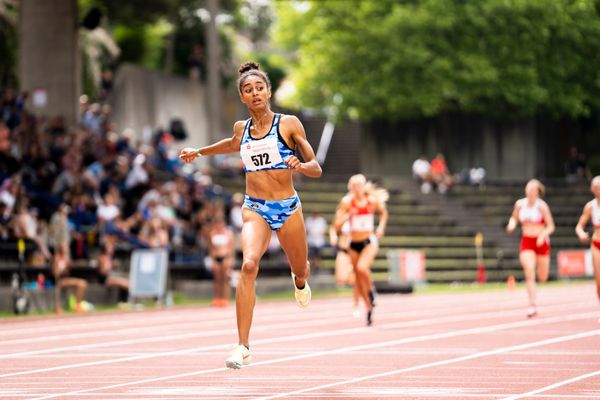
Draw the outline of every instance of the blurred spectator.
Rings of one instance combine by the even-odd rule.
[[[102,72],[101,79],[99,97],[100,101],[105,101],[109,96],[112,91],[113,85],[113,73],[111,69],[106,69]]]
[[[68,263],[70,260],[70,252],[71,232],[72,228],[69,222],[68,217],[71,208],[65,203],[62,202],[51,218],[49,228],[49,243],[54,247],[54,253],[53,262],[57,262],[59,260],[64,260]]]
[[[109,252],[107,248],[103,246],[98,259],[98,268],[97,270],[99,283],[109,288],[117,288],[119,291],[118,298],[118,302],[122,304],[128,302],[129,284],[129,280],[115,271],[115,266],[116,262],[112,253]]]
[[[133,162],[133,167],[130,171],[125,181],[125,188],[129,191],[138,191],[142,188],[141,192],[146,187],[150,180],[150,176],[148,172],[146,155],[142,154],[138,154],[135,158]]]
[[[79,112],[80,120],[79,122],[83,124],[83,118],[85,114],[86,114],[90,107],[89,101],[89,97],[84,94],[79,97]]]
[[[421,192],[425,194],[430,193],[432,188],[431,165],[427,159],[427,157],[423,154],[417,159],[413,162],[412,169],[413,176],[421,188]]]
[[[482,167],[474,167],[469,170],[469,183],[474,186],[478,186],[481,189],[485,187],[486,170]]]
[[[75,298],[74,311],[79,312],[84,312],[90,310],[90,304],[84,301],[84,296],[88,285],[86,280],[79,278],[70,276],[69,273],[72,263],[64,257],[58,257],[52,264],[52,274],[55,287],[55,313],[62,313],[62,289],[75,289]]]
[[[17,96],[13,88],[8,88],[4,94],[4,99],[3,104],[0,104],[0,120],[3,120],[7,127],[11,130],[15,129],[19,125],[21,121],[21,116],[17,99]]]
[[[6,241],[9,239],[10,233],[10,216],[6,214],[6,204],[2,202],[0,202],[0,241]]]
[[[150,248],[166,248],[169,243],[169,234],[165,224],[158,215],[153,215],[143,223],[139,236],[140,241]]]
[[[319,271],[321,258],[321,251],[326,243],[325,239],[328,229],[327,221],[317,212],[313,212],[306,220],[305,224],[306,228],[309,254],[309,259],[311,262],[311,266],[315,273]]]
[[[94,133],[100,135],[101,133],[102,119],[102,109],[100,103],[93,103],[89,108],[84,114],[82,118],[82,125],[89,130]]]
[[[11,154],[11,136],[9,127],[0,120],[0,180],[1,180],[12,175],[18,171],[20,167],[18,160]]]
[[[116,204],[116,200],[111,193],[107,193],[104,197],[103,203],[98,206],[96,213],[98,220],[100,235],[100,241],[107,250],[113,255],[114,250],[117,239],[117,223],[121,214],[119,208]]]
[[[170,133],[176,141],[182,141],[188,138],[187,132],[185,128],[184,123],[181,119],[177,118],[174,118],[170,120],[169,129]]]
[[[447,193],[448,189],[453,185],[454,179],[450,173],[445,160],[444,156],[439,152],[431,162],[431,176],[433,181],[437,187],[439,192],[443,194]]]
[[[214,287],[214,295],[213,306],[227,306],[230,294],[229,275],[233,265],[234,259],[234,240],[233,233],[229,227],[225,224],[225,220],[223,216],[217,216],[212,221],[208,234],[208,249],[213,277]]]
[[[15,179],[7,178],[2,183],[0,186],[0,202],[6,206],[4,213],[6,217],[10,217],[12,215],[17,199],[19,188],[19,183]]]
[[[71,263],[70,251],[71,233],[72,228],[68,218],[70,207],[65,203],[61,203],[59,207],[51,217],[49,229],[49,242],[53,245],[54,253],[52,260],[52,270],[55,281],[58,285],[57,289],[55,310],[58,314],[62,311],[61,304],[60,288],[74,288],[76,292],[76,302],[75,311],[86,311],[82,305],[83,298],[87,285],[85,280],[68,276],[68,270]]]
[[[565,164],[564,168],[565,170],[565,175],[567,182],[572,183],[583,181],[587,182],[591,180],[592,174],[587,162],[585,154],[581,152],[573,145],[570,149],[570,153],[569,158]]]
[[[78,186],[81,180],[81,172],[77,166],[75,166],[66,168],[59,174],[55,180],[51,189],[51,195],[57,198],[62,198],[65,193]]]
[[[36,244],[38,250],[43,258],[43,260],[40,260],[34,255],[31,263],[35,265],[43,265],[43,261],[50,261],[51,255],[45,241],[40,232],[40,226],[38,223],[38,214],[36,209],[28,210],[26,203],[18,203],[16,210],[16,214],[13,221],[13,227],[16,237]]]
[[[198,43],[193,46],[190,54],[188,58],[189,72],[190,79],[197,82],[200,81],[205,81],[206,77],[206,68],[205,61],[204,48],[202,44]]]
[[[29,97],[29,92],[27,91],[23,91],[17,98],[15,103],[16,109],[18,113],[23,113],[24,109],[25,111],[25,106]]]

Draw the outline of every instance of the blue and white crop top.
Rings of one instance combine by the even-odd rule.
[[[251,117],[248,119],[245,126],[240,147],[240,155],[244,164],[244,172],[251,172],[275,169],[288,169],[285,160],[294,154],[294,150],[288,147],[281,136],[279,129],[279,123],[281,118],[281,114],[275,114],[273,120],[271,128],[265,136],[259,139],[253,138],[250,133],[250,128],[252,121]]]

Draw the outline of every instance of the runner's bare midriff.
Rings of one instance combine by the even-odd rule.
[[[599,241],[600,239],[600,227],[597,228],[595,227],[593,232],[592,239],[593,240]]]
[[[536,237],[543,231],[545,226],[544,224],[532,223],[524,223],[526,224],[522,224],[522,235],[528,237]]]
[[[251,197],[252,197],[264,200],[280,200],[288,198],[294,195],[295,191],[292,180],[292,171],[288,169],[282,169],[280,170],[271,170],[252,172],[246,173],[246,193]]]
[[[363,241],[370,238],[373,233],[372,231],[356,231],[351,233],[351,241],[354,242],[358,242]]]

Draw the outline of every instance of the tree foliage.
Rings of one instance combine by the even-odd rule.
[[[169,35],[174,34],[174,72],[181,74],[187,74],[189,66],[188,61],[192,48],[196,44],[204,45],[204,39],[205,21],[201,18],[207,6],[206,0],[126,0],[79,0],[82,15],[91,7],[96,7],[101,10],[106,18],[105,25],[109,25],[112,32],[121,50],[121,61],[137,63],[152,69],[158,69],[163,67],[165,63],[166,46]],[[241,0],[219,0],[221,12],[232,14],[237,18]],[[228,56],[230,52],[230,45],[226,38],[222,36],[221,41],[224,55]]]
[[[547,113],[559,116],[584,117],[600,107],[600,18],[597,0],[403,0],[354,1],[277,2],[279,21],[277,38],[287,49],[297,52],[292,76],[298,89],[297,101],[304,106],[323,108],[332,104],[335,93],[341,95],[340,111],[363,120],[379,118],[398,119],[437,115],[447,111],[459,111],[516,117]]]

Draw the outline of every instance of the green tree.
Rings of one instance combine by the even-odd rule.
[[[430,116],[454,110],[499,116],[518,117],[545,113],[572,117],[587,116],[600,106],[600,19],[597,0],[425,0],[401,1],[395,0],[357,1],[288,2],[277,3],[279,21],[277,39],[288,50],[297,52],[292,75],[298,90],[296,101],[303,105],[320,109],[331,105],[335,94],[341,95],[340,112],[366,121],[378,118],[397,119]]]
[[[161,69],[165,64],[165,59],[168,45],[172,45],[173,63],[173,72],[180,74],[187,74],[188,59],[195,44],[204,45],[204,23],[202,10],[206,8],[206,0],[126,0],[79,0],[83,15],[91,7],[98,7],[104,14],[117,43],[121,49],[120,61],[130,62],[140,64],[152,69]],[[239,17],[238,12],[241,0],[221,0],[220,4],[222,12],[232,14],[236,22]],[[231,52],[231,46],[227,37],[222,34],[223,57],[229,57]]]

